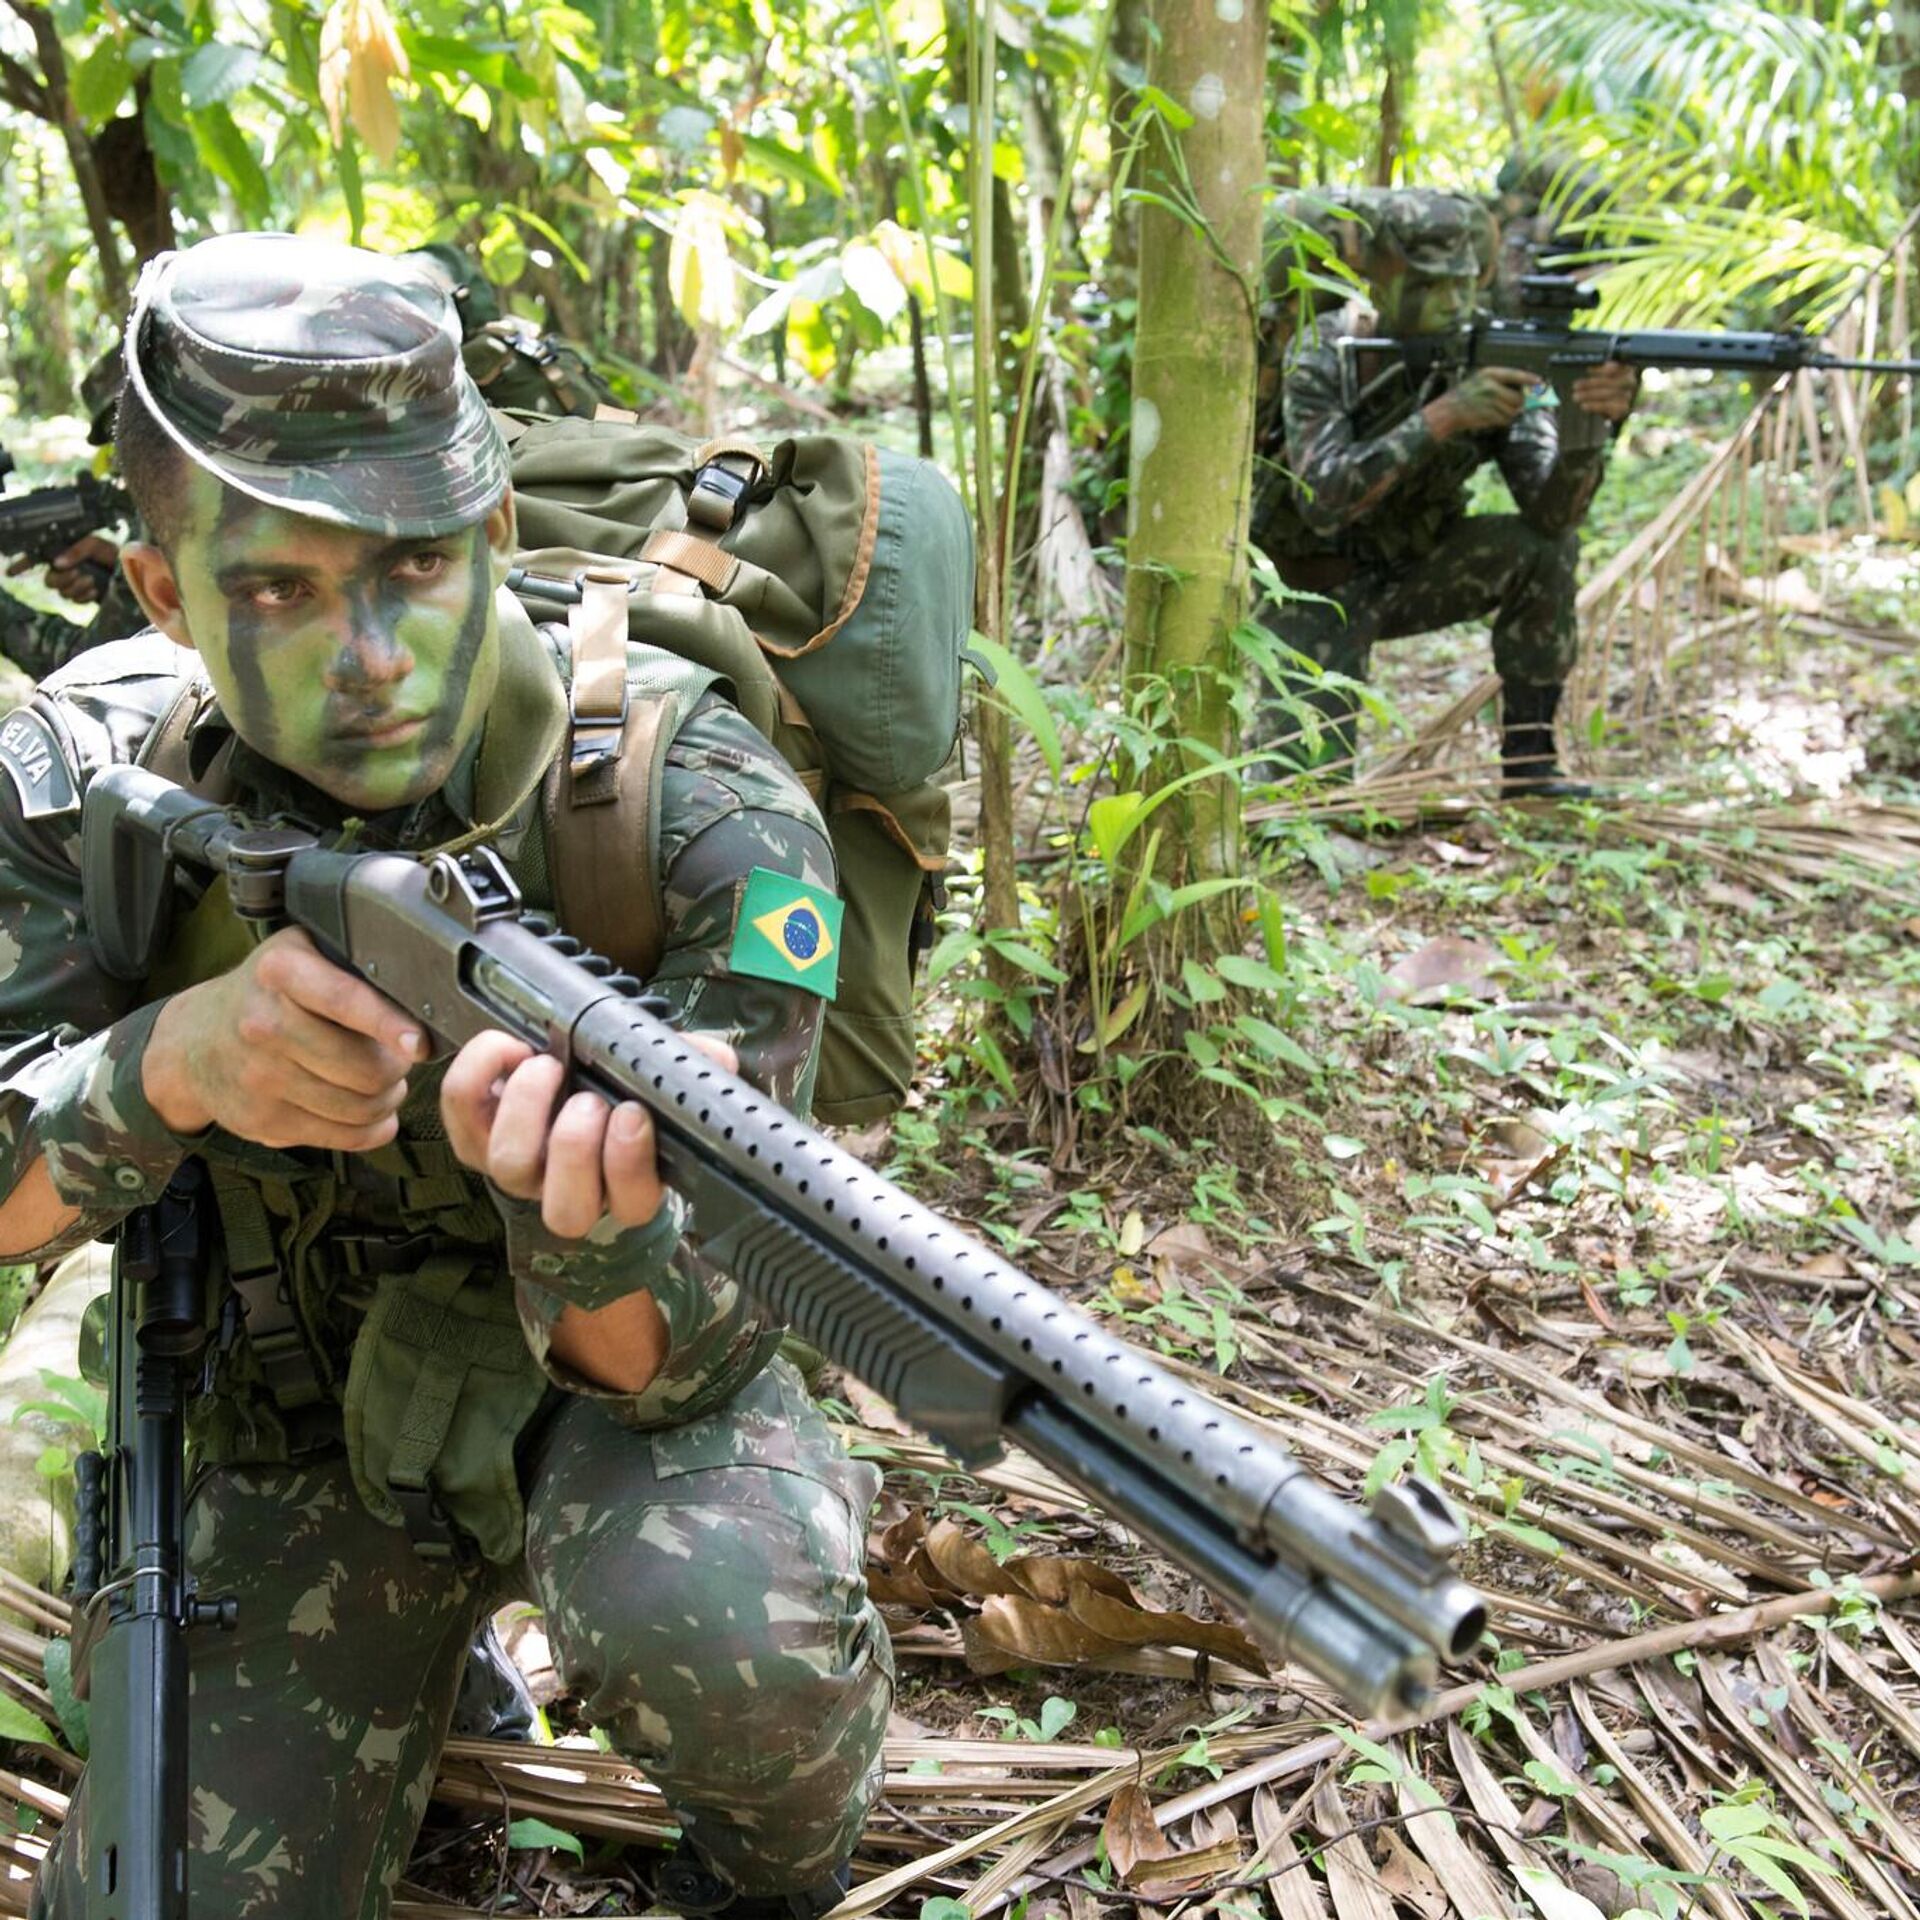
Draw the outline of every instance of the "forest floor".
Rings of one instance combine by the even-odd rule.
[[[1087,1919],[1096,1910],[1360,1920],[1804,1912],[1920,1916],[1920,1121],[1920,680],[1910,648],[1794,634],[1756,667],[1736,778],[1703,802],[1692,768],[1668,766],[1596,809],[1491,808],[1468,797],[1397,821],[1280,820],[1261,847],[1265,877],[1285,899],[1285,1026],[1306,1060],[1263,1119],[1207,1087],[1194,1099],[1066,1092],[1071,1016],[1042,996],[1034,1019],[1055,1045],[1013,1054],[1011,1091],[986,1085],[965,971],[934,989],[923,1097],[862,1146],[917,1192],[1273,1430],[1319,1473],[1349,1493],[1416,1466],[1444,1484],[1470,1519],[1463,1569],[1491,1600],[1494,1635],[1418,1723],[1359,1725],[1297,1671],[1268,1675],[1196,1588],[1018,1455],[976,1482],[936,1458],[854,1382],[828,1385],[851,1443],[891,1467],[869,1559],[902,1667],[885,1784],[845,1914]],[[638,1774],[586,1748],[517,1765],[463,1747],[445,1777],[478,1850],[431,1878],[440,1898],[520,1912],[638,1911],[637,1862],[593,1844],[659,1837],[665,1814]],[[1652,423],[1594,519],[1596,565],[1701,463],[1724,414]],[[1480,669],[1485,638],[1471,629],[1381,658],[1381,684],[1409,712],[1441,705]],[[497,1852],[501,1796],[587,1841],[586,1857]],[[1868,626],[1912,625],[1914,561],[1897,548],[1851,615]],[[1816,871],[1769,800],[1828,796],[1835,860]],[[1851,867],[1843,851],[1860,821],[1904,836],[1905,868]],[[1095,1633],[1074,1589],[1126,1581]],[[1058,846],[1061,816],[1034,808],[1021,843]],[[1043,859],[1034,876],[1041,914],[1058,887]]]
[[[1098,1910],[1344,1920],[1786,1913],[1920,1920],[1920,895],[1920,860],[1903,872],[1796,873],[1749,808],[1637,833],[1632,800],[1610,808],[1494,808],[1466,801],[1421,817],[1275,833],[1262,855],[1286,903],[1285,1028],[1302,1056],[1280,1108],[1254,1120],[1228,1095],[1085,1117],[1045,1069],[1015,1059],[1012,1094],[981,1085],[972,1002],[944,982],[929,1009],[929,1078],[918,1104],[861,1145],[895,1176],[1273,1431],[1343,1492],[1415,1467],[1444,1483],[1470,1521],[1462,1569],[1490,1599],[1493,1634],[1418,1720],[1360,1725],[1298,1671],[1268,1673],[1197,1588],[1018,1455],[974,1480],[941,1461],[853,1382],[826,1386],[851,1443],[889,1466],[870,1559],[902,1671],[882,1798],[860,1849],[848,1915],[1086,1920]],[[648,1783],[580,1727],[547,1662],[537,1617],[506,1625],[565,1745],[454,1744],[400,1914],[634,1914],[668,1815]],[[1812,716],[1849,804],[1910,807],[1920,793],[1920,678],[1909,655],[1836,641],[1782,694],[1781,714]],[[1484,642],[1465,635],[1385,669],[1395,696],[1432,701],[1478,665]],[[1102,1633],[1070,1599],[1106,1581]],[[1648,460],[1690,459],[1685,435]]]

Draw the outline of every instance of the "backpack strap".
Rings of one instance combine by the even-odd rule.
[[[633,695],[628,687],[628,574],[590,567],[581,577],[582,598],[568,613],[571,666],[569,751],[555,761],[546,790],[547,861],[559,918],[568,932],[642,980],[651,976],[665,944],[665,914],[655,856],[659,799],[676,700],[671,693]]]
[[[592,774],[621,755],[628,710],[626,635],[628,620],[628,576],[612,569],[588,568],[580,577],[581,599],[567,610],[571,657],[570,736],[568,760],[571,786],[577,788]]]
[[[654,593],[689,595],[705,590],[718,597],[728,591],[739,571],[739,558],[718,545],[721,537],[733,527],[745,497],[769,465],[758,447],[747,439],[729,436],[706,442],[694,454],[695,476],[685,504],[686,526],[680,529],[655,527],[642,547],[640,558],[655,565]]]
[[[229,768],[232,755],[232,739],[223,742],[198,780],[192,770],[191,737],[194,725],[212,697],[206,683],[190,677],[184,680],[137,752],[134,763],[221,806],[233,799]]]

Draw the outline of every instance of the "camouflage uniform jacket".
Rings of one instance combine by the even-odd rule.
[[[0,726],[0,1182],[9,1190],[43,1151],[59,1193],[83,1215],[41,1258],[105,1233],[130,1207],[155,1197],[183,1150],[200,1155],[216,1176],[230,1267],[238,1278],[244,1241],[270,1240],[314,1385],[312,1408],[293,1418],[242,1329],[226,1328],[193,1427],[202,1458],[280,1460],[339,1435],[343,1399],[356,1471],[393,1436],[354,1435],[356,1375],[376,1375],[360,1419],[396,1423],[406,1409],[378,1392],[383,1355],[368,1352],[369,1313],[403,1270],[436,1256],[491,1328],[494,1380],[475,1367],[464,1385],[496,1456],[465,1472],[482,1489],[457,1519],[510,1558],[518,1516],[510,1463],[513,1440],[553,1385],[604,1399],[618,1419],[643,1428],[711,1412],[765,1365],[779,1342],[734,1284],[681,1239],[677,1200],[645,1228],[563,1243],[545,1233],[536,1206],[508,1199],[453,1162],[437,1118],[438,1067],[416,1070],[396,1144],[368,1155],[270,1151],[217,1130],[185,1140],[169,1134],[141,1091],[140,1064],[165,980],[127,988],[99,971],[89,948],[80,875],[79,795],[99,766],[133,760],[196,666],[193,656],[151,633],[91,651],[43,684],[25,713]],[[729,958],[748,873],[761,867],[830,891],[835,883],[831,849],[814,806],[769,743],[729,706],[709,694],[694,705],[668,750],[658,821],[667,943],[653,982],[689,1027],[729,1038],[747,1077],[801,1113],[810,1098],[823,1003],[815,994],[734,971]],[[597,1390],[548,1358],[549,1329],[568,1303],[592,1310],[640,1289],[654,1294],[672,1338],[663,1372],[638,1396]],[[194,719],[188,745],[196,783],[219,757],[235,804],[331,830],[344,824],[335,803],[240,743],[209,696]],[[506,724],[496,703],[488,731],[436,796],[363,824],[357,844],[423,851],[474,825],[476,769],[497,733],[503,758],[541,728]],[[549,904],[538,766],[515,773],[525,799],[493,839],[533,908]],[[502,595],[503,686],[510,656],[520,660],[520,681],[563,703],[559,639],[544,639]],[[502,1474],[513,1514],[481,1511]],[[221,971],[237,953],[170,983]],[[236,925],[216,897],[209,902],[224,930]],[[378,1475],[367,1503],[381,1511]]]
[[[508,315],[471,328],[463,337],[462,360],[491,407],[546,415],[592,418],[599,406],[619,404],[613,389],[576,346],[558,337],[541,333],[530,322]]]
[[[1478,467],[1495,460],[1522,515],[1537,532],[1555,536],[1579,525],[1604,474],[1604,449],[1560,455],[1554,409],[1529,406],[1509,428],[1437,441],[1421,410],[1442,388],[1415,390],[1404,370],[1391,366],[1374,375],[1368,354],[1355,356],[1365,388],[1355,393],[1334,341],[1358,330],[1352,309],[1324,317],[1288,363],[1277,391],[1265,395],[1258,431],[1252,538],[1275,561],[1343,557],[1368,570],[1398,569],[1425,557],[1466,513],[1469,480]]]

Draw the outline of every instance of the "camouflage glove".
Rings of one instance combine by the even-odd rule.
[[[655,1219],[641,1227],[623,1229],[605,1217],[586,1238],[570,1239],[553,1234],[543,1223],[540,1201],[516,1199],[488,1181],[488,1192],[505,1225],[509,1270],[522,1287],[588,1311],[599,1310],[632,1293],[653,1290],[666,1274],[686,1217],[685,1204],[669,1190]]]

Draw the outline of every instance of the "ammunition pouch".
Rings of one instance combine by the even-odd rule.
[[[470,1250],[431,1253],[417,1271],[379,1277],[351,1362],[344,1404],[346,1445],[356,1487],[372,1514],[405,1529],[422,1555],[510,1564],[521,1552],[524,1518],[515,1457],[515,1440],[537,1410],[548,1386],[525,1344],[508,1275]]]

